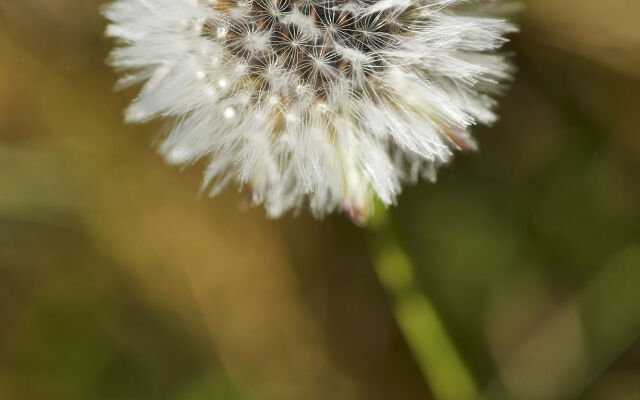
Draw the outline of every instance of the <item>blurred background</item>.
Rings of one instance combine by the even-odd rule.
[[[202,165],[181,170],[165,165],[152,146],[162,123],[124,127],[121,113],[136,91],[112,92],[116,76],[103,62],[112,44],[102,36],[105,23],[99,14],[100,0],[0,0],[0,400],[141,399],[193,400],[206,399],[439,399],[640,399],[640,3],[636,0],[529,0],[519,18],[522,30],[507,47],[515,54],[519,72],[499,111],[503,118],[495,127],[475,129],[482,150],[475,154],[459,154],[453,165],[441,170],[438,183],[405,188],[397,208],[379,212],[368,230],[359,228],[340,215],[316,222],[306,213],[270,222],[261,208],[246,208],[242,194],[230,189],[212,200],[197,197]]]

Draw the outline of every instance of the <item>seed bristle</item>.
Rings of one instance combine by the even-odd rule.
[[[377,54],[380,50],[393,45],[393,35],[402,34],[397,27],[397,18],[412,18],[416,11],[408,8],[397,13],[387,10],[371,13],[362,12],[363,8],[375,4],[375,0],[362,1],[358,3],[342,0],[220,0],[210,5],[224,15],[226,26],[222,27],[224,34],[220,35],[221,25],[211,20],[204,22],[201,34],[221,44],[227,51],[229,60],[246,62],[250,67],[247,72],[252,80],[263,80],[259,86],[267,91],[272,89],[270,83],[264,80],[259,67],[269,57],[275,57],[278,65],[288,71],[293,83],[300,79],[312,86],[315,100],[322,100],[327,98],[332,87],[339,83],[349,85],[351,90],[358,91],[367,83],[373,74],[385,68],[385,59]]]

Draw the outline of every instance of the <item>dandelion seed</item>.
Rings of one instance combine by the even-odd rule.
[[[318,218],[337,209],[361,223],[370,215],[375,196],[388,205],[395,203],[403,182],[434,178],[437,167],[450,161],[454,150],[471,150],[477,147],[469,132],[473,125],[495,122],[493,95],[499,92],[501,82],[509,78],[511,68],[504,55],[497,53],[515,27],[500,16],[501,3],[492,0],[217,0],[115,0],[103,10],[110,23],[106,32],[119,43],[110,56],[110,64],[127,74],[119,83],[121,87],[147,81],[125,115],[130,123],[166,116],[174,124],[159,149],[173,163],[191,163],[205,157],[209,162],[202,186],[213,195],[230,181],[250,187],[254,204],[263,203],[271,217],[308,205]]]

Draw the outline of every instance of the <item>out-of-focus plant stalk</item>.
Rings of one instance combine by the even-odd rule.
[[[388,212],[378,202],[374,216],[368,225],[372,238],[372,260],[380,283],[389,297],[393,313],[400,329],[434,397],[438,400],[464,400],[477,398],[478,392],[475,382],[446,331],[434,307],[426,294],[418,286],[415,275],[415,267],[404,250],[392,226]]]
[[[535,400],[573,399],[580,397],[588,386],[595,380],[636,341],[640,334],[640,293],[637,289],[640,285],[640,270],[637,265],[640,258],[640,247],[634,243],[614,255],[574,297],[556,310],[513,352],[508,360],[499,366],[499,375],[488,387],[481,399],[525,398]]]

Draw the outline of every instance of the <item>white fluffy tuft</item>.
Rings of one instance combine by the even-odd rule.
[[[174,122],[160,149],[170,163],[183,164],[208,159],[203,186],[212,196],[232,180],[250,189],[253,203],[264,204],[269,214],[275,217],[308,204],[316,217],[340,209],[359,222],[370,214],[375,195],[388,205],[394,203],[404,181],[413,181],[421,177],[434,180],[437,167],[450,161],[453,149],[472,150],[477,147],[468,130],[475,125],[495,122],[493,94],[499,92],[501,82],[510,78],[511,68],[504,55],[496,53],[516,27],[498,16],[503,5],[496,1],[432,0],[116,0],[103,9],[110,22],[106,34],[119,42],[108,60],[116,69],[126,73],[117,86],[124,87],[145,81],[140,93],[124,114],[128,122],[140,122],[163,116]]]

